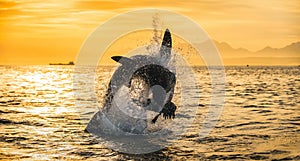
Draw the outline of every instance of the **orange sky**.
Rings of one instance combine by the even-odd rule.
[[[189,17],[194,20],[203,27],[214,40],[227,42],[235,48],[242,47],[254,51],[258,50],[266,46],[281,47],[300,40],[300,2],[296,0],[282,1],[275,0],[229,1],[214,0],[208,1],[157,1],[155,2],[142,0],[137,2],[130,0],[121,1],[121,2],[110,0],[69,0],[65,1],[59,0],[0,0],[0,64],[47,64],[50,62],[67,62],[71,60],[75,60],[77,53],[87,36],[100,24],[116,15],[127,11],[149,7],[154,8],[167,9]]]

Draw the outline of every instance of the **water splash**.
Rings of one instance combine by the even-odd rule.
[[[152,40],[154,45],[160,45],[162,34],[159,30],[158,27],[159,29],[159,25],[160,19],[158,13],[157,13],[152,17],[153,19],[152,24],[153,28],[153,32],[154,34]]]
[[[157,13],[152,16],[153,38],[150,40],[150,44],[146,48],[149,55],[157,56],[159,52],[160,46],[160,44],[162,40],[162,30],[160,29],[161,27],[161,21],[159,17],[159,14]]]
[[[163,22],[161,20],[159,13],[155,13],[152,17],[152,21],[153,33],[152,39],[151,39],[149,44],[146,48],[146,53],[151,56],[158,58],[162,57],[161,56],[159,52],[160,52],[161,45],[163,34],[164,29],[162,29],[163,25],[162,26]],[[176,72],[175,68],[176,64],[175,62],[177,53],[176,55],[172,50],[171,52],[173,53],[170,55],[170,59],[167,64],[165,64],[168,68],[170,70],[175,73],[177,73]],[[162,64],[164,64],[163,62]]]

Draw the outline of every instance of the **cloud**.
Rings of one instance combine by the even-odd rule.
[[[105,10],[122,11],[126,11],[134,9],[149,8],[158,8],[173,9],[178,11],[181,10],[185,10],[185,8],[180,5],[183,4],[179,1],[180,2],[175,1],[167,0],[156,2],[145,0],[136,1],[132,0],[119,1],[109,0],[89,0],[85,1],[81,0],[77,0],[79,1],[76,1],[74,7],[81,10]]]

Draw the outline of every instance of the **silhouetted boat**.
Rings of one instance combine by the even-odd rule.
[[[72,61],[68,62],[70,63],[49,63],[49,65],[74,65],[76,64]]]

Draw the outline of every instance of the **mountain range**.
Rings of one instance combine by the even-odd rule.
[[[293,43],[281,48],[278,48],[266,47],[260,50],[256,51],[251,51],[247,49],[243,48],[235,48],[231,47],[228,43],[215,41],[214,42],[220,53],[222,57],[224,64],[229,65],[299,65],[300,63],[300,42],[297,42]]]

